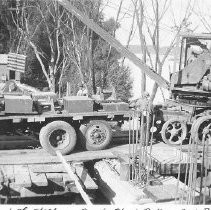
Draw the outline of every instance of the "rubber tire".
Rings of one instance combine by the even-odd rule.
[[[163,124],[160,134],[161,132],[161,135],[163,142],[169,145],[169,146],[176,147],[180,146],[180,144],[171,144],[167,139],[166,141],[165,131],[167,128],[170,122],[171,123],[176,121],[180,121],[176,119],[171,119],[167,121]],[[184,131],[186,134],[185,136],[184,134],[185,138],[187,135],[187,125],[185,123],[185,131]],[[182,141],[183,141],[186,139],[184,138]],[[179,122],[182,123],[184,122]]]
[[[112,131],[111,127],[106,121],[100,120],[94,120],[87,123],[88,124],[83,124],[80,126],[79,133],[79,137],[82,147],[86,150],[91,151],[102,150],[108,147],[111,142],[112,138]],[[89,139],[88,133],[89,129],[94,125],[102,125],[106,127],[107,133],[106,140],[102,143],[98,145],[94,144],[91,144],[91,142],[87,140]]]
[[[64,121],[55,121],[51,122],[42,128],[39,135],[40,142],[42,147],[48,152],[53,155],[56,155],[55,150],[59,150],[60,151],[62,155],[66,155],[70,153],[75,147],[77,138],[75,129],[68,123]],[[57,149],[50,144],[49,139],[50,134],[54,131],[59,129],[64,130],[70,135],[69,143],[65,148],[61,149]]]

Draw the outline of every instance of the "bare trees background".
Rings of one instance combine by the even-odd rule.
[[[22,80],[27,83],[37,86],[47,86],[54,91],[65,90],[68,82],[70,91],[74,94],[77,90],[78,83],[84,83],[88,88],[90,93],[96,93],[96,87],[116,89],[119,97],[125,100],[131,97],[131,87],[130,72],[129,68],[124,66],[124,58],[120,61],[120,54],[92,31],[61,7],[57,3],[55,0],[47,0],[43,1],[39,0],[29,1],[10,1],[2,0],[0,4],[1,30],[8,35],[1,38],[8,46],[0,46],[4,53],[10,51],[20,53],[27,55],[27,70]],[[173,0],[152,0],[148,1],[140,0],[130,0],[133,6],[130,10],[131,22],[126,45],[127,48],[130,44],[135,32],[138,31],[139,41],[142,54],[141,59],[155,71],[159,74],[162,74],[164,65],[173,48],[174,48],[177,35],[182,31],[190,30],[191,19],[192,15],[196,15],[206,30],[210,32],[209,15],[205,18],[200,9],[196,9],[196,1],[190,0],[186,1],[183,11],[178,19],[178,11],[174,11],[172,7]],[[75,6],[115,37],[122,18],[125,18],[124,3],[127,0],[120,0],[116,3],[116,15],[113,19],[105,20],[103,13],[104,5],[108,5],[103,1],[82,0],[84,1],[73,1]],[[163,28],[167,28],[173,36],[164,44],[168,46],[165,52],[160,53],[163,46]],[[146,90],[146,76],[142,74],[140,94]],[[158,87],[155,82],[150,99],[153,101],[155,97]],[[9,5],[8,2],[13,2],[13,5]]]
[[[167,58],[175,46],[176,38],[180,32],[186,30],[188,27],[190,17],[193,11],[193,1],[190,0],[188,5],[184,13],[180,19],[177,18],[172,10],[171,6],[172,2],[171,0],[164,0],[160,1],[156,0],[147,1],[141,0],[131,0],[133,4],[135,13],[134,15],[136,19],[137,24],[141,50],[143,63],[144,62],[151,66],[150,67],[160,75],[162,74],[163,68]],[[162,33],[162,29],[165,24],[166,19],[169,18],[169,13],[171,13],[172,21],[168,21],[168,26],[174,34],[168,44],[164,43],[167,47],[164,53],[159,52],[163,46],[160,40],[163,40]],[[141,86],[141,94],[143,94],[146,89],[146,76],[142,73]],[[152,90],[150,100],[153,101],[157,92],[158,86],[156,82],[155,82]]]
[[[47,0],[43,1],[39,0],[27,1],[18,1],[19,5],[15,4],[11,7],[6,0],[0,5],[1,13],[1,19],[7,27],[10,34],[10,41],[8,45],[8,51],[20,53],[27,55],[27,71],[23,78],[24,82],[35,85],[35,80],[39,86],[42,81],[48,86],[50,90],[58,92],[65,88],[68,82],[72,95],[77,92],[79,83],[85,84],[91,94],[96,92],[96,87],[99,86],[102,88],[113,88],[117,90],[117,96],[126,101],[131,95],[131,83],[129,69],[121,66],[118,60],[120,56],[115,49],[112,48],[102,39],[85,25],[59,5],[56,0]],[[119,25],[114,19],[104,20],[100,1],[82,0],[84,1],[73,1],[74,5],[91,19],[110,33],[113,34]],[[124,73],[123,81],[117,83],[117,78],[120,74]],[[110,69],[118,75],[112,75],[113,80],[109,78]]]

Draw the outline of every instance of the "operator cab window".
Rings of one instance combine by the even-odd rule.
[[[186,66],[188,65],[196,59],[197,57],[205,52],[208,52],[211,48],[211,40],[207,39],[198,38],[192,37],[183,37],[182,41],[180,63],[179,69],[181,70]]]

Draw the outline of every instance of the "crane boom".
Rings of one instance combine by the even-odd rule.
[[[67,0],[57,0],[60,5],[61,5],[70,12],[74,15],[81,21],[106,41],[113,47],[123,56],[129,59],[130,60],[138,67],[144,72],[161,87],[167,89],[169,89],[169,83],[161,76],[154,71],[133,53],[130,51],[125,47],[117,40],[92,20],[91,19],[76,8]]]

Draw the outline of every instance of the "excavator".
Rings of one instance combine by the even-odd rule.
[[[154,106],[154,112],[156,117],[155,124],[156,125],[161,127],[161,135],[164,142],[172,146],[176,146],[181,144],[191,135],[198,143],[202,142],[202,136],[205,135],[208,139],[211,132],[210,128],[211,122],[211,74],[210,70],[211,64],[211,53],[210,49],[211,39],[211,34],[181,34],[179,38],[180,48],[180,52],[179,65],[176,59],[177,64],[170,76],[170,82],[166,81],[163,77],[159,75],[148,66],[140,59],[126,48],[112,36],[91,20],[84,14],[75,7],[74,7],[72,3],[67,0],[57,0],[60,5],[61,5],[97,34],[100,36],[125,57],[132,61],[137,66],[161,87],[169,90],[171,94],[171,98],[165,101],[167,102],[160,106]]]

